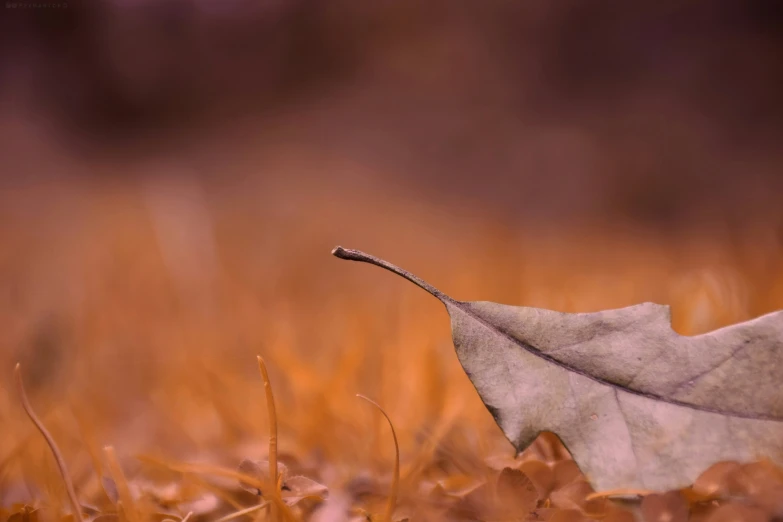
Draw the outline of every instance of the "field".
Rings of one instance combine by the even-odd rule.
[[[545,470],[530,464],[538,496],[526,508],[533,520],[626,519],[602,499],[585,502],[586,486],[577,480],[573,463],[553,438],[543,437],[515,462],[513,452],[477,396],[452,351],[447,315],[440,304],[419,290],[375,269],[339,261],[329,255],[335,245],[360,248],[410,269],[459,299],[496,301],[570,311],[591,311],[649,301],[671,304],[675,330],[692,335],[783,308],[783,244],[770,226],[662,234],[603,222],[569,227],[514,226],[470,206],[421,201],[398,187],[311,179],[305,189],[238,178],[232,182],[168,175],[57,180],[6,187],[0,214],[0,365],[5,375],[0,388],[0,503],[8,520],[30,520],[70,511],[64,485],[47,445],[23,412],[11,376],[18,361],[30,401],[58,443],[87,516],[117,512],[100,479],[111,475],[130,487],[121,518],[155,518],[215,520],[259,502],[234,479],[216,475],[215,466],[234,471],[243,459],[266,460],[269,422],[255,355],[262,355],[268,366],[277,408],[280,459],[295,474],[302,474],[329,487],[329,501],[312,517],[339,521],[340,508],[351,507],[355,516],[383,511],[392,477],[394,445],[384,417],[354,395],[372,397],[388,413],[399,439],[402,477],[394,520],[505,519],[517,485],[495,486],[499,470],[531,460],[546,463]],[[739,509],[746,520],[762,520],[780,506],[768,480],[757,483],[755,472],[714,480],[762,506],[766,512],[739,502],[713,520],[733,520],[730,509]],[[692,492],[692,519],[704,519],[726,501],[707,501]],[[647,502],[647,514],[682,509],[680,498],[655,497]],[[305,499],[293,509],[305,517],[317,502]],[[124,472],[124,479],[112,474],[111,454]],[[267,516],[260,509],[245,516]]]

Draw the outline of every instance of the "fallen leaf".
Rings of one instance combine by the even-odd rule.
[[[725,461],[715,463],[704,471],[694,482],[691,490],[698,495],[708,498],[717,498],[729,494],[729,484],[730,476],[738,471],[741,466],[738,462],[732,461]]]
[[[669,307],[651,303],[593,313],[570,314],[529,307],[517,307],[488,302],[464,302],[455,300],[414,275],[387,262],[361,252],[337,247],[331,252],[339,258],[375,264],[404,277],[442,301],[450,315],[455,349],[461,364],[502,431],[519,452],[525,450],[543,430],[557,434],[597,491],[627,488],[669,491],[689,486],[703,470],[721,460],[751,461],[764,456],[783,464],[783,396],[780,385],[783,380],[783,310],[699,336],[681,336],[672,330]]]
[[[584,522],[590,520],[578,510],[568,510],[552,508],[542,508],[537,510],[536,510],[528,520],[546,522]]]
[[[720,507],[713,511],[706,520],[706,522],[767,522],[768,517],[764,511],[758,508],[737,504],[728,504]]]
[[[248,459],[243,459],[236,470],[240,473],[259,480],[260,482],[265,483],[269,481],[269,464],[268,460],[252,461]],[[243,489],[257,495],[261,495],[262,493],[259,488],[240,479],[239,484]],[[284,484],[288,474],[288,467],[282,462],[278,461],[277,464],[278,475],[282,477]]]
[[[606,515],[599,519],[603,522],[636,522],[636,518],[632,512],[610,503],[611,504],[607,504]]]
[[[540,498],[544,498],[549,495],[555,484],[555,475],[552,469],[546,464],[540,461],[526,461],[518,468],[528,476],[533,483],[537,490]]]
[[[587,496],[594,491],[585,480],[577,480],[561,488],[556,489],[551,493],[550,498],[553,507],[564,509],[575,509],[583,512],[588,511],[594,511],[594,509],[587,509],[588,500]],[[589,501],[593,505],[603,504],[604,499],[598,499]]]
[[[344,492],[339,492],[329,497],[313,514],[311,518],[311,522],[342,522],[346,520],[350,509],[351,496]]]
[[[345,484],[343,488],[351,497],[354,501],[369,496],[382,494],[376,479],[371,475],[367,473],[361,473],[350,478]]]
[[[289,478],[285,481],[282,493],[282,499],[288,506],[293,506],[306,499],[311,499],[320,502],[328,496],[328,487],[304,476],[294,476]]]
[[[484,459],[485,464],[491,469],[499,472],[506,468],[511,468],[518,469],[523,462],[507,455],[494,455]]]
[[[498,498],[508,512],[520,515],[525,515],[532,511],[536,508],[539,497],[538,491],[529,477],[524,473],[518,469],[506,468],[499,474],[496,485],[496,491]]]
[[[685,500],[679,492],[675,491],[671,491],[664,494],[653,494],[643,497],[641,504],[641,511],[645,522],[687,522],[689,515],[689,509]]]
[[[783,472],[769,462],[762,461],[744,464],[737,470],[728,476],[728,488],[730,493],[748,498],[756,505],[777,517],[783,516]]]
[[[119,519],[118,515],[114,514],[101,514],[92,519],[91,522],[119,522]]]
[[[33,522],[39,520],[38,514],[39,510],[34,508],[31,506],[25,506],[9,516],[6,522]]]
[[[563,461],[558,461],[552,465],[553,480],[552,489],[558,489],[584,477],[575,461],[571,460],[565,460]]]
[[[458,475],[453,475],[438,481],[437,485],[441,487],[446,494],[455,498],[462,498],[474,491],[485,484],[485,481],[477,478],[462,474]]]
[[[103,489],[107,496],[110,501],[115,504],[119,501],[119,495],[116,484],[112,478],[103,476],[102,479],[102,483]]]
[[[213,513],[219,509],[221,505],[219,498],[215,495],[210,493],[205,493],[198,497],[180,505],[180,507],[183,511],[192,512],[197,515],[203,515]]]
[[[284,487],[290,491],[291,495],[298,496],[308,496],[312,495],[325,496],[328,494],[328,488],[324,485],[304,476],[292,476],[284,480]]]

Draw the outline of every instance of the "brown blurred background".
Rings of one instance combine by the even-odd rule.
[[[39,156],[53,141],[62,153],[93,161],[133,161],[149,157],[175,158],[205,177],[237,177],[225,171],[255,152],[254,161],[287,154],[314,162],[301,174],[343,180],[346,168],[330,168],[325,162],[351,163],[362,169],[361,178],[374,177],[428,198],[478,206],[517,221],[565,221],[596,217],[675,229],[695,221],[729,224],[753,220],[778,209],[782,186],[781,104],[781,6],[775,1],[620,2],[448,1],[350,1],[276,0],[229,2],[170,0],[162,2],[70,2],[67,8],[3,8],[2,85],[5,179],[64,175],[67,169],[24,167],[26,155]],[[255,163],[252,174],[267,179],[278,176]]]
[[[418,290],[377,270],[334,260],[328,251],[337,244],[369,251],[408,268],[459,299],[489,300],[583,312],[647,301],[672,304],[675,329],[693,334],[783,307],[783,62],[782,3],[773,1],[430,1],[200,0],[71,2],[40,7],[10,2],[0,8],[0,376],[0,413],[6,435],[0,441],[0,503],[37,496],[30,484],[45,484],[53,469],[8,385],[13,362],[21,361],[30,393],[88,488],[84,429],[73,425],[74,414],[93,427],[96,444],[113,443],[123,455],[152,447],[184,460],[196,455],[230,464],[247,455],[239,443],[266,431],[254,362],[259,351],[269,360],[283,415],[280,440],[293,451],[349,466],[381,458],[377,470],[389,470],[389,442],[379,424],[370,438],[363,436],[376,417],[352,398],[357,391],[379,399],[399,426],[404,462],[444,417],[454,424],[460,451],[508,450],[496,428],[453,357],[445,313]],[[26,487],[12,479],[27,472]]]

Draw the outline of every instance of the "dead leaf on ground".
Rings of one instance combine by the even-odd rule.
[[[523,463],[519,468],[526,476],[528,476],[535,486],[541,499],[547,497],[555,486],[556,478],[555,471],[544,462],[531,460]]]
[[[119,494],[114,480],[109,477],[102,477],[102,486],[105,493],[109,500],[115,505],[119,500]]]
[[[101,514],[92,519],[91,522],[119,522],[120,520],[118,514]]]
[[[488,302],[459,302],[407,271],[362,252],[337,247],[331,252],[338,258],[375,264],[405,278],[441,300],[450,315],[456,355],[489,411],[518,452],[528,448],[544,430],[556,433],[597,490],[628,488],[665,491],[688,487],[704,469],[721,460],[751,461],[765,455],[783,465],[783,333],[783,310],[699,336],[681,336],[672,329],[669,307],[651,303],[593,313],[565,313],[530,307],[517,307]]]
[[[741,468],[740,462],[732,461],[724,461],[715,463],[704,471],[694,482],[691,489],[697,495],[707,498],[719,498],[728,494],[730,485],[730,477]]]
[[[283,501],[290,506],[294,506],[307,499],[320,502],[327,497],[329,492],[326,486],[304,476],[294,476],[287,479],[284,483],[282,494]]]
[[[720,506],[716,509],[706,518],[706,522],[766,522],[770,519],[762,509],[735,503]]]
[[[567,510],[552,508],[540,508],[542,509],[537,509],[529,519],[529,520],[537,522],[586,522],[591,520],[578,510]]]
[[[759,507],[765,510],[771,515],[778,517],[783,517],[783,471],[767,461],[762,461],[744,464],[728,476],[728,488],[730,493],[746,498]]]
[[[518,515],[526,515],[533,511],[537,506],[539,498],[539,494],[535,486],[529,477],[523,472],[517,469],[505,468],[498,476],[496,484],[496,492],[498,500],[503,507],[505,512]]]
[[[240,463],[237,469],[238,472],[254,478],[263,483],[269,483],[269,464],[268,460],[252,461],[248,459],[244,459]],[[253,485],[249,484],[245,481],[240,480],[239,483],[241,487],[247,491],[260,496],[263,494],[261,490]],[[283,478],[283,485],[288,475],[288,467],[282,462],[278,460],[277,465],[278,474]]]
[[[641,511],[645,522],[687,522],[689,515],[689,508],[687,503],[681,494],[677,491],[671,491],[663,494],[653,494],[645,496],[642,500],[641,505]]]
[[[565,460],[550,464],[553,472],[553,489],[560,489],[573,482],[585,478],[575,461],[571,460]]]
[[[607,503],[604,515],[599,518],[602,522],[637,522],[636,516],[630,511],[614,504],[615,503]]]

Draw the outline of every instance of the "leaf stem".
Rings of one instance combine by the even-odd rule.
[[[383,519],[384,522],[391,522],[393,513],[396,506],[399,488],[400,474],[400,463],[399,446],[395,430],[392,421],[384,410],[379,404],[365,396],[358,394],[356,396],[368,402],[378,409],[386,419],[391,429],[393,439],[395,447],[395,461],[393,473],[392,482],[386,509]]]
[[[350,249],[346,249],[340,246],[336,246],[331,252],[334,256],[341,259],[368,263],[388,270],[404,278],[428,292],[443,302],[454,302],[454,299],[450,297],[422,279],[407,271],[399,267],[384,260],[358,250]]]
[[[26,394],[21,374],[20,364],[17,362],[14,372],[14,377],[22,406],[26,413],[43,437],[48,445],[53,455],[63,480],[65,484],[67,493],[73,510],[73,515],[78,522],[84,522],[81,510],[75,491],[73,484],[68,473],[66,464],[58,448],[54,439],[34,412]]]

